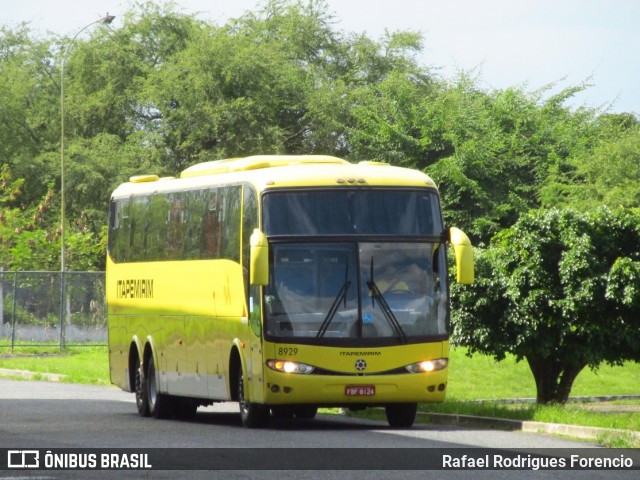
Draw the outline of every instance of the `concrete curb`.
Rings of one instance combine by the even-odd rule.
[[[640,400],[640,395],[613,395],[591,396],[575,396],[569,397],[567,403],[590,403],[605,402],[619,400]],[[462,401],[465,403],[469,403],[480,404],[484,403],[503,404],[535,404],[537,400],[531,397],[529,398],[519,398],[497,399],[488,399],[468,400]]]
[[[55,382],[59,382],[65,379],[67,375],[48,373],[41,373],[24,370],[19,370],[0,368],[0,377],[20,378],[30,380],[36,379],[37,378],[49,381]]]
[[[640,443],[640,432],[620,429],[610,429],[604,428],[572,425],[560,424],[554,424],[538,422],[523,422],[521,431],[533,433],[542,433],[556,435],[561,435],[584,439],[594,440],[611,435],[629,437]]]
[[[588,440],[594,440],[609,435],[616,435],[628,436],[640,442],[640,432],[618,429],[610,429],[604,428],[528,421],[524,421],[487,417],[481,417],[466,415],[430,413],[419,412],[419,416],[423,418],[428,418],[432,423],[442,425],[469,426],[479,428],[508,430],[513,431],[518,431],[530,433],[540,433],[556,435],[563,435]]]

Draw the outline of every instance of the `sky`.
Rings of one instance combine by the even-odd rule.
[[[586,84],[592,85],[570,102],[571,107],[585,106],[599,108],[611,113],[630,112],[640,116],[640,1],[634,0],[327,0],[329,11],[334,14],[337,29],[348,32],[364,33],[377,40],[387,31],[416,31],[422,33],[424,49],[419,61],[445,78],[454,78],[460,72],[471,73],[485,90],[520,86],[531,92],[552,84],[550,94],[571,86]],[[124,13],[130,9],[132,0],[0,0],[0,25],[15,27],[21,22],[28,22],[34,32],[73,36],[84,26],[108,13],[117,16],[111,27],[116,28]],[[263,0],[173,0],[179,11],[219,25],[248,11],[258,9]]]

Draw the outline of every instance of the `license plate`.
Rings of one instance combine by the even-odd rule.
[[[345,396],[375,396],[375,385],[349,385],[345,387]]]

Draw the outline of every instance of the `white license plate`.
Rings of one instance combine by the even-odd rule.
[[[345,396],[375,396],[375,385],[347,385],[345,388]]]

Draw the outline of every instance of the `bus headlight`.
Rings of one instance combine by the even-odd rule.
[[[447,367],[448,363],[448,359],[444,358],[439,358],[441,359],[428,360],[411,364],[404,367],[409,373],[425,373],[442,370]]]
[[[304,363],[282,360],[269,360],[265,363],[269,368],[275,371],[286,373],[303,374],[308,374],[312,373],[315,369],[315,367]]]

